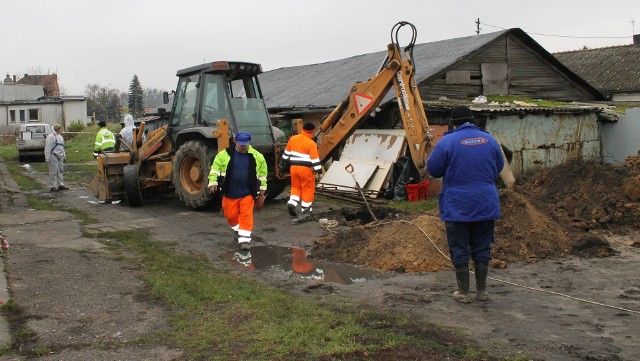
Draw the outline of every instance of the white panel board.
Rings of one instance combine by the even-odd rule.
[[[370,161],[395,163],[405,149],[406,139],[404,130],[388,129],[385,130],[356,130],[353,135],[348,138],[346,142],[340,158],[343,162],[351,160],[361,161],[365,160]]]
[[[353,167],[353,172],[359,184],[363,189],[376,170],[378,166],[375,164],[359,163],[351,161],[350,162],[334,161],[319,183],[320,187],[324,186],[329,187],[335,187],[339,190],[357,192],[355,182],[351,174],[345,170],[345,166],[350,163]]]
[[[363,189],[378,192],[385,186],[392,166],[406,150],[406,138],[404,130],[392,129],[362,129],[356,131],[346,142],[339,161],[333,161],[319,185],[323,184],[334,186],[340,186],[355,187],[352,176],[344,170],[345,165],[351,163],[358,170],[354,170],[358,182]],[[356,192],[354,189],[337,187],[338,189]]]

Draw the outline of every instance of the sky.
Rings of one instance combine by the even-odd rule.
[[[216,60],[244,61],[260,63],[265,71],[291,66],[314,64],[385,50],[390,40],[391,28],[399,21],[409,21],[417,27],[417,44],[475,35],[479,18],[481,34],[493,32],[508,28],[521,28],[549,52],[632,44],[632,34],[640,34],[640,0],[613,0],[606,2],[591,0],[541,0],[531,1],[503,0],[447,1],[415,0],[390,1],[386,0],[164,0],[2,0],[0,71],[3,80],[6,74],[21,75],[35,70],[41,74],[56,73],[65,95],[84,95],[86,85],[94,84],[127,92],[135,73],[143,87],[169,91],[175,89],[177,70]],[[400,32],[400,46],[406,45],[411,32],[405,27]]]

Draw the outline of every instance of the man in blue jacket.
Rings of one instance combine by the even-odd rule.
[[[487,132],[473,124],[473,113],[467,106],[459,106],[452,109],[451,118],[455,129],[445,133],[444,137],[437,143],[427,161],[428,174],[436,178],[442,177],[442,190],[439,197],[440,218],[445,222],[448,244],[452,262],[455,268],[458,290],[453,293],[454,299],[465,304],[471,302],[469,291],[469,259],[473,259],[475,267],[476,287],[476,300],[487,301],[486,282],[494,237],[495,221],[500,215],[500,205],[496,181],[504,165],[504,161],[499,143]]]

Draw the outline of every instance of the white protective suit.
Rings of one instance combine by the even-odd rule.
[[[66,155],[63,136],[59,134],[54,130],[52,129],[51,133],[47,135],[45,143],[44,156],[45,154],[45,161],[48,165],[49,173],[49,185],[52,190],[65,186],[63,178],[64,168],[64,162],[66,158]]]
[[[133,131],[135,127],[134,120],[131,115],[127,114],[124,118],[124,127],[119,133],[122,137],[123,142],[130,146],[133,144]],[[142,143],[144,144],[146,140],[146,136],[144,134],[142,137]]]

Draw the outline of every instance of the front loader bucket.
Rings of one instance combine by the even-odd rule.
[[[98,199],[102,200],[106,200],[107,188],[106,183],[101,175],[102,174],[96,174],[90,183],[87,188],[88,188],[92,195]]]
[[[120,199],[124,196],[123,173],[124,167],[128,165],[130,156],[129,152],[117,152],[115,153],[107,153],[98,155],[98,172],[88,186],[89,191],[98,199],[103,201]]]

